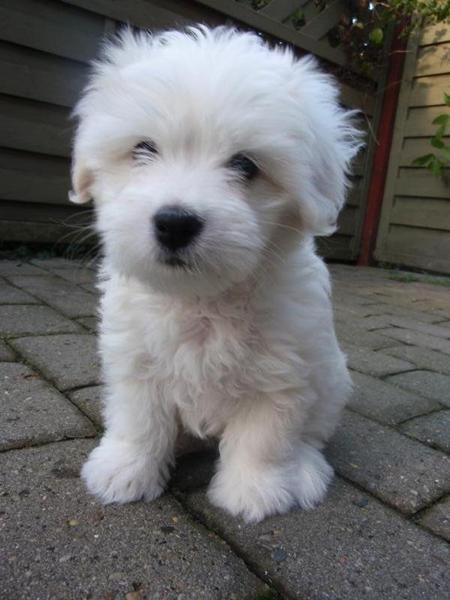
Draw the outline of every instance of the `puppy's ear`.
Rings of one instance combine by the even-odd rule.
[[[69,193],[69,200],[74,203],[79,204],[83,204],[89,202],[92,198],[92,186],[94,182],[94,176],[92,170],[88,168],[80,158],[77,158],[75,153],[72,166],[72,189]]]
[[[355,118],[358,112],[345,109],[340,105],[338,86],[334,79],[320,71],[314,58],[306,57],[294,63],[294,92],[298,105],[297,115],[301,130],[299,134],[302,140],[299,159],[300,166],[297,179],[297,193],[303,226],[315,235],[330,235],[335,231],[338,214],[344,204],[349,183],[348,176],[353,158],[363,146],[362,135],[355,126]]]

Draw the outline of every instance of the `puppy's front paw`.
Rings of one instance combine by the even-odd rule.
[[[273,514],[286,512],[293,505],[293,497],[282,487],[282,476],[280,476],[280,470],[274,467],[243,472],[237,469],[222,465],[212,481],[208,493],[211,503],[229,512],[234,516],[240,516],[247,522],[258,522],[268,516]]]
[[[114,502],[125,503],[141,499],[149,501],[154,499],[162,493],[164,488],[164,482],[158,470],[152,462],[150,457],[140,445],[107,438],[103,438],[99,446],[93,450],[81,471],[81,476],[89,491],[96,496],[105,504]]]
[[[296,458],[290,468],[287,476],[291,483],[289,488],[295,499],[295,503],[304,509],[312,509],[323,501],[334,473],[332,468],[326,460],[321,451],[306,444],[301,447]]]
[[[235,516],[242,516],[246,522],[257,522],[271,515],[287,512],[290,508],[297,505],[304,509],[311,509],[323,500],[334,472],[319,450],[305,444],[289,464],[268,466],[257,468],[244,468],[238,464],[233,467],[223,464],[213,479],[208,494],[210,501],[214,504],[226,510]]]

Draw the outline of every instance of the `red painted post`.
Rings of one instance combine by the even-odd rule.
[[[387,172],[398,100],[406,51],[407,40],[400,36],[401,28],[397,27],[394,34],[391,46],[390,59],[383,98],[381,114],[377,131],[376,147],[372,165],[372,171],[368,191],[366,212],[362,230],[361,249],[357,264],[361,266],[368,266],[373,260],[373,251],[375,246]]]

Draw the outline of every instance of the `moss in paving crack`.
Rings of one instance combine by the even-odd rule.
[[[271,588],[267,587],[266,589],[259,591],[253,596],[253,600],[276,600],[280,598],[280,597],[276,591]]]

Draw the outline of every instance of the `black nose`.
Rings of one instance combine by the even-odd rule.
[[[154,216],[153,221],[156,237],[159,243],[166,248],[173,251],[183,248],[189,245],[200,232],[203,227],[203,221],[196,214],[178,206],[167,206],[160,209]]]

